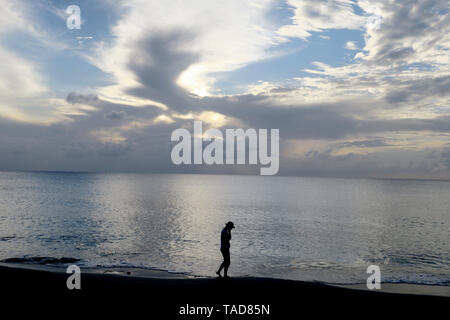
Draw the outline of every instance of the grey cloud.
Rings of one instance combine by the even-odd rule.
[[[128,114],[124,111],[117,111],[113,110],[113,111],[106,113],[105,116],[107,119],[116,120],[125,118],[127,115]]]
[[[130,143],[126,142],[115,143],[111,142],[108,142],[101,144],[98,150],[98,153],[103,156],[114,156],[112,157],[122,156],[131,150],[132,145]]]
[[[444,97],[450,95],[450,76],[448,75],[426,79],[415,80],[402,83],[395,89],[389,92],[385,97],[386,100],[391,103],[398,103],[421,99],[432,96]]]
[[[370,119],[370,115],[367,110],[361,109],[359,112],[357,100],[331,104],[320,104],[307,106],[295,105],[288,107],[280,107],[266,101],[267,97],[241,96],[241,97],[228,100],[214,101],[206,98],[206,104],[210,109],[244,121],[249,127],[258,128],[279,128],[281,136],[286,139],[328,139],[332,140],[346,138],[360,134],[369,134],[385,132],[420,131],[450,132],[450,117],[446,116],[437,117],[433,119]]]
[[[374,139],[372,140],[352,141],[344,142],[339,144],[339,147],[343,148],[346,147],[355,147],[372,148],[390,146],[384,139]]]
[[[385,9],[391,12],[391,17],[383,17],[383,23],[387,26],[383,30],[388,38],[394,40],[400,40],[411,37],[416,37],[417,35],[426,33],[429,29],[433,27],[432,23],[436,21],[437,13],[439,12],[438,8],[448,8],[448,2],[444,0],[428,0],[424,1],[418,0],[405,0],[400,2],[382,1]]]
[[[99,100],[96,94],[82,94],[74,92],[70,92],[66,98],[66,102],[73,104],[94,104],[98,102]]]
[[[170,106],[177,111],[185,110],[189,101],[187,92],[175,83],[179,75],[199,58],[191,52],[185,50],[181,50],[181,44],[186,44],[193,38],[193,34],[179,30],[168,33],[164,33],[143,39],[139,42],[134,54],[135,58],[130,61],[128,65],[130,69],[136,76],[141,85],[140,87],[129,89],[129,94],[158,101]]]
[[[384,45],[382,49],[378,51],[376,57],[371,60],[370,63],[374,63],[380,65],[389,65],[403,61],[414,54],[413,48],[409,47],[403,47],[401,43],[396,44],[394,43],[391,43]]]
[[[124,133],[126,140],[122,142],[107,141],[103,142],[96,139],[91,133],[94,129],[110,129],[114,131],[114,127],[102,127],[102,122],[97,123],[85,115],[84,119],[78,118],[73,122],[43,126],[21,123],[13,123],[0,118],[0,169],[5,170],[31,170],[92,171],[147,172],[168,172],[170,165],[170,134],[175,128],[171,126],[156,125],[137,131],[132,131]],[[99,112],[99,119],[103,119],[106,124],[112,121],[104,119],[103,115]]]
[[[374,64],[387,65],[396,64],[398,65],[407,63],[441,42],[444,33],[449,31],[448,1],[444,0],[428,0],[424,1],[416,0],[394,1],[382,0],[378,2],[388,14],[384,15],[379,30],[377,30],[377,40],[378,49],[368,62]],[[412,38],[414,40],[416,51],[410,46],[405,46],[405,43],[411,43]],[[446,54],[444,49],[441,54]],[[446,12],[446,16],[441,15]]]
[[[427,156],[434,151],[426,150],[406,150],[402,149],[386,150],[375,152],[365,155],[351,153],[342,155],[334,155],[331,148],[321,152],[313,150],[309,151],[303,159],[287,157],[282,160],[280,167],[280,173],[287,175],[315,176],[328,177],[376,177],[411,178],[429,178],[446,179],[450,178],[450,173],[445,171],[439,170],[441,162]]]

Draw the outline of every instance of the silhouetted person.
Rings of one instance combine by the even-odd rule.
[[[223,256],[224,260],[220,266],[219,270],[215,273],[220,277],[221,277],[221,270],[224,269],[224,276],[225,278],[229,277],[227,275],[228,269],[230,265],[230,247],[231,233],[231,229],[235,228],[233,222],[229,221],[230,222],[227,222],[221,233],[221,247],[220,249]]]

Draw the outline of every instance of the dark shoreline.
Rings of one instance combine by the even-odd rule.
[[[261,278],[233,278],[228,280],[215,278],[191,278],[183,276],[160,273],[153,277],[148,277],[110,273],[81,272],[81,290],[67,290],[66,283],[69,274],[24,266],[13,266],[1,264],[0,271],[2,295],[5,310],[17,301],[28,307],[20,311],[34,313],[36,308],[49,314],[61,308],[89,311],[89,315],[105,316],[110,315],[136,316],[153,319],[156,314],[158,319],[288,319],[310,311],[315,315],[334,316],[339,313],[348,317],[362,318],[369,313],[384,313],[397,314],[403,317],[408,314],[414,315],[419,308],[431,312],[443,312],[449,307],[450,297],[388,293],[353,289],[327,285],[319,283]],[[270,305],[270,315],[225,315],[224,304],[229,305]],[[211,306],[219,310],[210,317],[203,315],[192,316],[180,315],[180,307],[187,306]],[[311,314],[305,313],[305,317],[310,318]]]

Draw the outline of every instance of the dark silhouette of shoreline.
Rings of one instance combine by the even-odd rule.
[[[0,270],[2,297],[2,310],[4,314],[9,308],[15,314],[35,316],[40,313],[47,318],[73,316],[123,316],[129,318],[134,316],[163,319],[206,319],[206,316],[182,316],[178,314],[180,307],[187,305],[202,306],[213,306],[220,309],[224,304],[249,305],[270,305],[270,315],[251,316],[235,315],[224,315],[222,311],[214,313],[209,319],[298,319],[311,316],[332,316],[341,315],[347,318],[360,318],[370,315],[384,317],[415,315],[420,309],[431,318],[432,313],[443,312],[447,309],[450,298],[446,297],[397,294],[339,288],[318,283],[262,278],[232,278],[227,280],[216,278],[149,278],[123,275],[82,273],[81,290],[67,290],[66,281],[69,275],[64,272],[53,272],[42,270],[34,270],[1,265]],[[17,303],[23,306],[18,308]]]

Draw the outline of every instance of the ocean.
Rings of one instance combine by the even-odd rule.
[[[226,222],[232,220],[237,227],[232,231],[230,276],[255,276],[345,284],[366,282],[368,265],[380,266],[382,282],[450,285],[450,181],[308,178],[298,177],[177,174],[115,174],[32,172],[0,172],[0,258],[32,263],[44,263],[63,266],[71,260],[81,267],[130,267],[156,269],[201,276],[213,276],[221,262],[220,245],[220,232]]]

